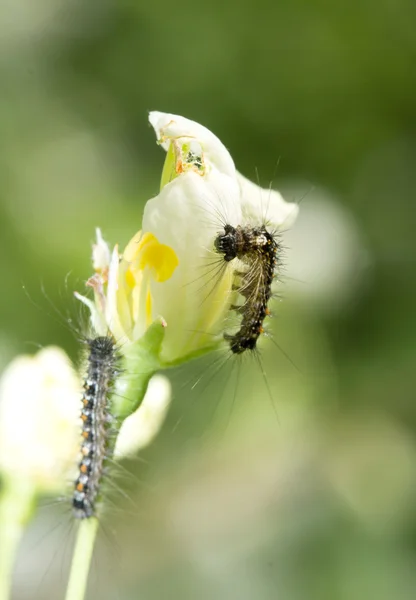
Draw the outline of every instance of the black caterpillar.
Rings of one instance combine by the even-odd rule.
[[[223,232],[217,235],[214,244],[215,250],[224,256],[224,261],[229,262],[237,257],[246,268],[240,271],[235,271],[235,276],[239,278],[239,283],[232,286],[246,299],[242,305],[232,305],[231,309],[239,313],[242,317],[239,330],[233,334],[224,333],[224,339],[229,343],[232,354],[241,354],[248,350],[254,350],[259,336],[264,332],[263,325],[264,319],[270,314],[268,303],[272,295],[272,283],[280,259],[279,255],[281,248],[276,238],[276,234],[269,232],[264,225],[256,227],[242,226],[235,227],[225,224]]]
[[[109,448],[109,429],[112,418],[109,409],[109,393],[118,371],[117,366],[119,358],[115,341],[109,336],[103,336],[88,340],[89,349],[87,374],[84,381],[84,391],[82,399],[82,429],[81,460],[79,464],[79,473],[74,485],[72,500],[73,513],[75,517],[82,519],[96,515],[96,503],[104,468],[104,464]]]

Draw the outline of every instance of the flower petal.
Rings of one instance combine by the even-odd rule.
[[[194,139],[200,144],[204,153],[204,158],[207,165],[215,168],[221,173],[229,176],[235,179],[235,167],[234,162],[229,152],[219,139],[210,130],[196,122],[174,114],[153,111],[149,113],[149,121],[153,127],[159,142],[166,151],[169,149],[172,140],[182,141],[184,143]]]
[[[242,209],[244,221],[252,225],[260,225],[264,223],[271,224],[274,228],[282,230],[291,228],[298,214],[299,208],[297,204],[293,203],[289,203],[284,200],[280,193],[275,190],[262,188],[237,172],[236,176],[240,188]]]
[[[86,306],[87,306],[90,311],[90,318],[93,331],[98,335],[105,335],[108,328],[103,314],[98,310],[96,305],[93,301],[77,292],[74,292],[74,296]]]
[[[96,230],[96,236],[97,240],[93,247],[93,252],[92,257],[93,267],[96,272],[101,273],[105,278],[110,264],[111,253],[108,245],[102,237],[101,231],[98,227]]]
[[[105,311],[105,315],[107,326],[117,341],[125,341],[131,329],[131,325],[129,317],[129,312],[123,301],[124,299],[124,286],[119,288],[119,259],[118,246],[116,245],[113,252],[110,264]]]

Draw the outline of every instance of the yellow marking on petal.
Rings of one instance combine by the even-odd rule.
[[[146,326],[149,326],[152,322],[152,298],[150,290],[148,290],[146,298]]]
[[[126,283],[130,288],[134,288],[136,281],[131,269],[127,269],[125,275]]]
[[[144,233],[138,232],[132,239],[127,246],[121,262],[117,264],[118,280],[119,285],[116,296],[116,315],[121,321],[126,331],[132,331],[132,337],[138,335],[148,327],[152,322],[153,299],[150,287],[151,279],[157,282],[163,282],[171,278],[179,263],[176,253],[170,246],[160,243],[152,233]]]
[[[160,243],[152,233],[145,233],[139,243],[138,248],[136,268],[143,271],[147,266],[151,271],[154,279],[158,282],[163,282],[169,279],[173,274],[179,263],[178,257],[173,249],[169,246]]]

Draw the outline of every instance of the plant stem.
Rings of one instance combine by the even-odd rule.
[[[69,580],[65,600],[84,600],[88,578],[95,540],[98,528],[98,519],[95,517],[91,517],[80,521],[72,562]]]
[[[11,590],[13,569],[19,544],[24,532],[27,523],[33,511],[34,501],[34,497],[33,490],[26,485],[19,486],[18,482],[5,481],[3,491],[0,498],[0,600],[7,600],[10,596]]]

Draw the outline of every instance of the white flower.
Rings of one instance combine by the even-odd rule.
[[[65,492],[69,483],[75,476],[79,457],[81,438],[81,425],[80,414],[82,393],[80,379],[64,351],[56,347],[46,347],[33,356],[25,355],[17,357],[8,365],[0,380],[0,474],[6,479],[24,483],[36,493]],[[116,458],[133,454],[152,440],[161,427],[171,399],[171,388],[167,379],[160,375],[152,378],[140,409],[123,421],[116,443]]]
[[[274,230],[285,229],[294,221],[298,210],[296,205],[286,203],[278,192],[262,189],[247,180],[237,172],[230,154],[218,138],[205,127],[179,116],[152,111],[149,119],[155,130],[159,142],[167,152],[160,193],[146,203],[141,230],[131,240],[122,255],[115,246],[107,273],[102,271],[100,260],[94,260],[96,273],[88,282],[94,290],[94,303],[78,294],[79,299],[89,306],[95,331],[103,334],[109,330],[124,344],[140,339],[150,324],[160,317],[167,326],[160,356],[160,365],[165,366],[181,362],[194,355],[210,350],[220,342],[233,297],[233,270],[214,252],[214,240],[225,224],[240,225],[266,223]],[[102,239],[99,234],[96,247],[101,247]]]
[[[32,486],[38,492],[56,491],[65,489],[68,470],[75,466],[79,449],[79,419],[81,391],[79,381],[66,354],[60,348],[49,347],[41,350],[34,356],[23,355],[14,359],[5,370],[0,381],[0,471],[6,478],[24,481]]]

